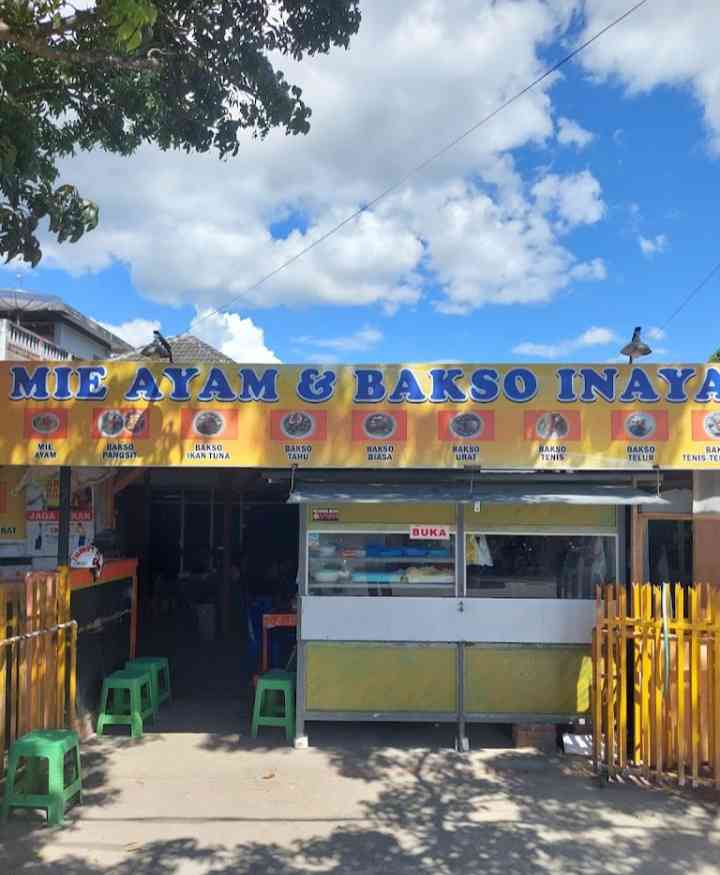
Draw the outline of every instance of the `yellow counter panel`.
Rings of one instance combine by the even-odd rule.
[[[590,647],[555,647],[548,645],[541,647],[521,647],[467,646],[465,652],[465,709],[467,713],[501,714],[573,715],[589,713],[592,672]]]
[[[313,642],[306,645],[305,655],[306,707],[309,711],[399,712],[453,712],[456,708],[456,649],[451,646],[410,646]]]

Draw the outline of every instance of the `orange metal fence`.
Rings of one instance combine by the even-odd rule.
[[[707,584],[657,586],[649,584],[633,584],[629,589],[611,584],[598,589],[596,622],[593,634],[593,758],[596,769],[606,769],[611,776],[630,767],[638,767],[647,778],[676,778],[680,784],[710,782],[720,789],[720,588]]]
[[[0,775],[3,770],[4,752],[16,738],[31,730],[45,728],[59,728],[73,725],[75,717],[77,663],[77,625],[70,617],[70,583],[66,568],[57,572],[34,572],[10,583],[0,582]]]

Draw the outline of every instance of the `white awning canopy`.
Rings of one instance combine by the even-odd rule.
[[[341,482],[301,482],[296,484],[288,499],[289,503],[301,504],[344,503],[461,503],[500,504],[560,504],[583,505],[650,505],[661,507],[671,504],[661,496],[634,486],[576,482],[562,483],[502,483],[474,484],[466,482],[439,484],[340,483]]]

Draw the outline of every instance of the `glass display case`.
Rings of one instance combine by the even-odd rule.
[[[466,541],[467,593],[471,596],[492,598],[594,599],[596,586],[603,583],[614,583],[617,579],[617,540],[615,536],[579,535],[480,534],[468,535]]]
[[[403,532],[370,531],[312,532],[308,533],[308,591],[310,595],[395,596],[453,596],[455,583],[455,538],[418,540],[412,539],[406,528]]]

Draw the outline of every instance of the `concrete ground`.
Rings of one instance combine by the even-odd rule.
[[[629,783],[598,787],[584,762],[507,749],[507,738],[499,729],[472,727],[473,752],[464,756],[451,751],[452,727],[353,725],[310,725],[311,750],[294,752],[272,729],[257,744],[248,739],[246,718],[235,701],[192,699],[165,708],[157,726],[136,742],[119,736],[90,740],[83,745],[85,804],[69,811],[67,827],[53,831],[27,813],[16,813],[0,831],[0,873],[67,873],[71,875],[187,875],[191,873],[296,875],[302,873],[409,875],[540,873],[653,873],[720,873],[720,819],[717,795],[654,789]]]

